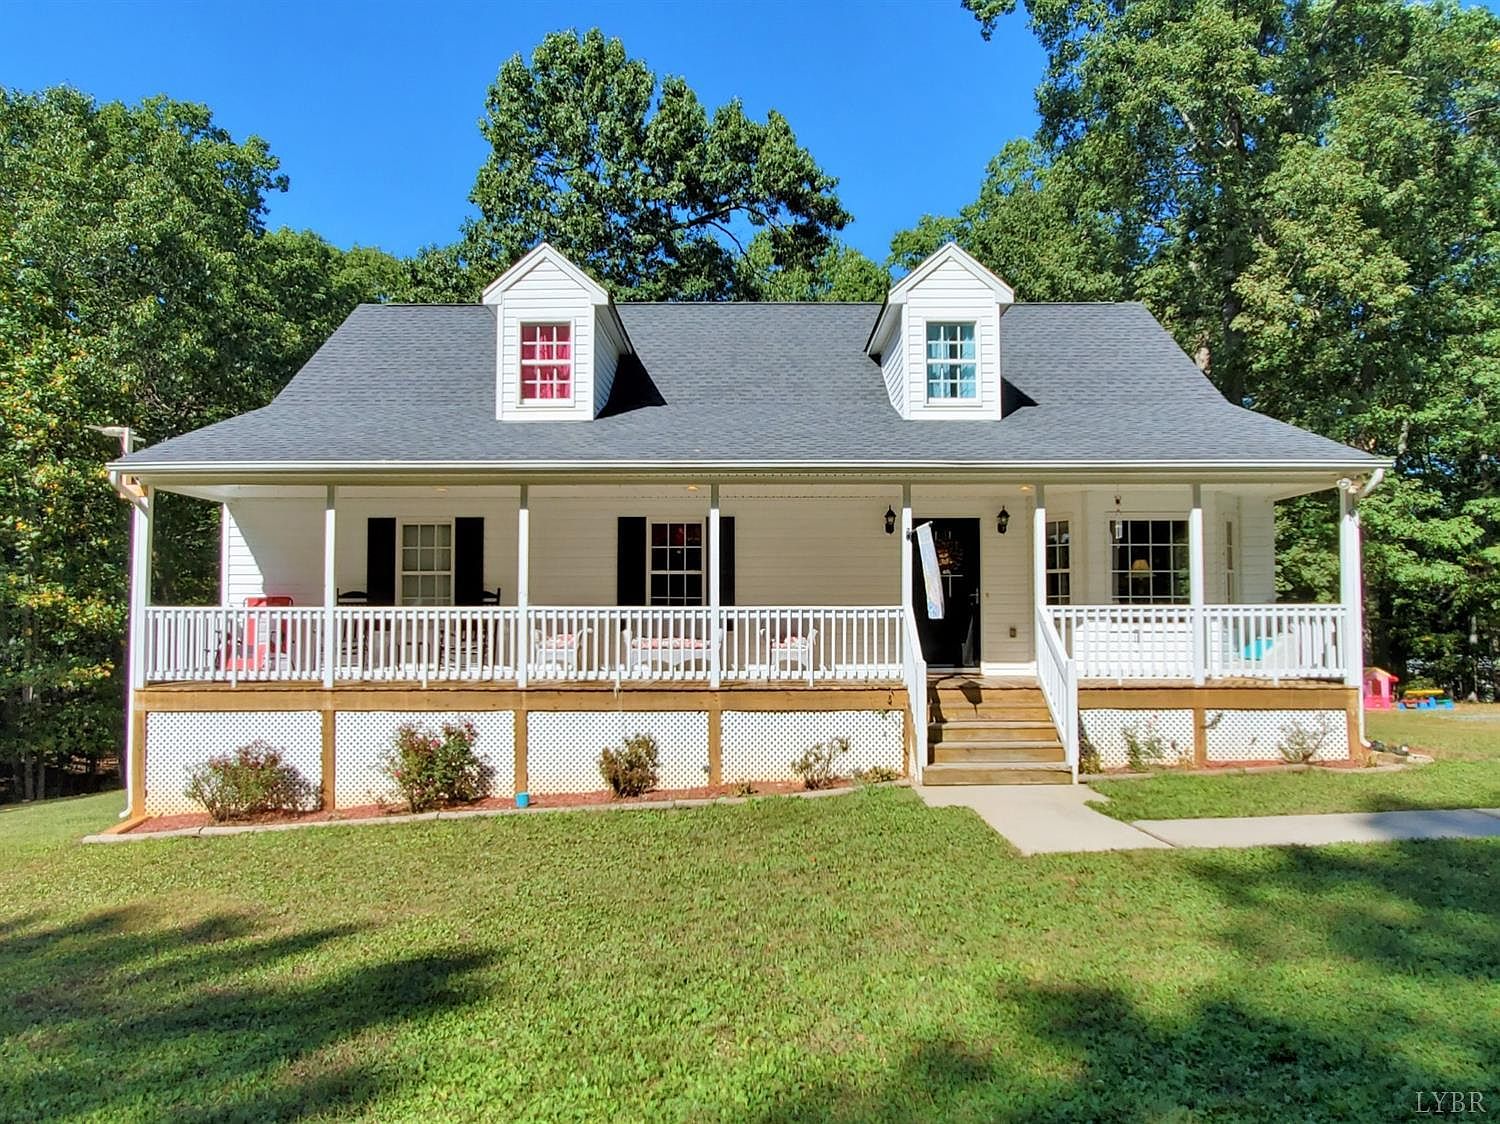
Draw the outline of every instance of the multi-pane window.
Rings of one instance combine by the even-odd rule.
[[[419,606],[448,605],[452,603],[452,525],[448,523],[407,523],[402,525],[400,556],[400,588],[402,604]]]
[[[1046,600],[1048,604],[1071,604],[1071,546],[1070,523],[1067,519],[1046,522]]]
[[[978,396],[974,322],[928,322],[926,328],[927,400],[974,400]]]
[[[1188,533],[1186,520],[1145,519],[1115,520],[1115,535],[1113,539],[1111,573],[1114,602],[1143,604],[1166,603],[1186,603],[1189,599]]]
[[[704,529],[701,522],[652,522],[650,530],[649,559],[649,601],[651,605],[699,605],[703,603]]]
[[[521,401],[526,402],[569,400],[572,396],[573,355],[570,324],[563,323],[522,324],[520,342]]]

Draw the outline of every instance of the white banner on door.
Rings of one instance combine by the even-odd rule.
[[[927,615],[930,620],[943,620],[945,613],[945,602],[940,570],[937,559],[931,523],[924,523],[914,528],[927,602]]]

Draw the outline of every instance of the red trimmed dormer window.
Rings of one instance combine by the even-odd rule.
[[[521,325],[520,396],[521,402],[569,401],[572,397],[572,356],[571,325],[566,323],[540,323]]]

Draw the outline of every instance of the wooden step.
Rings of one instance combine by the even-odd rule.
[[[928,765],[924,770],[923,783],[927,785],[1030,784],[1071,784],[1071,771],[1066,764],[1042,763],[1006,763],[962,764],[945,762]]]
[[[1022,705],[1045,705],[1045,697],[1039,687],[969,688],[929,687],[929,702],[936,704],[949,703],[965,705],[1007,703]]]
[[[1051,714],[1044,702],[1022,705],[1011,704],[947,705],[929,704],[929,719],[934,722],[943,721],[990,720],[999,721],[1028,721],[1042,723],[1051,723]]]
[[[935,743],[930,747],[932,759],[939,763],[974,763],[997,762],[1032,763],[1057,763],[1065,760],[1065,753],[1061,744],[1055,741],[1049,742],[1021,743]]]
[[[1050,719],[1036,720],[1007,719],[965,719],[933,721],[929,726],[929,742],[997,741],[1013,741],[1056,740],[1056,730]]]

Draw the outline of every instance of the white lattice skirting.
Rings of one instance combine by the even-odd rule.
[[[850,740],[850,753],[836,762],[834,771],[845,776],[856,770],[881,766],[901,772],[903,764],[904,713],[898,710],[870,711],[723,712],[721,770],[724,783],[761,780],[771,781],[796,779],[790,767],[810,747],[838,736]]]
[[[1145,751],[1142,762],[1145,766],[1176,765],[1193,757],[1193,714],[1192,710],[1089,709],[1080,714],[1083,734],[1099,753],[1102,767],[1106,769],[1123,768],[1130,764],[1129,740],[1132,736]],[[1153,746],[1161,752],[1160,759],[1149,755]]]
[[[203,807],[187,798],[185,791],[192,771],[213,757],[227,755],[258,739],[281,752],[286,763],[292,765],[315,790],[321,785],[322,726],[320,713],[315,711],[153,713],[147,714],[146,813],[153,816],[203,812]]]
[[[1344,710],[1303,711],[1211,710],[1205,713],[1207,759],[1212,762],[1233,761],[1285,761],[1280,747],[1299,731],[1320,744],[1312,760],[1343,760],[1349,757],[1347,715]]]
[[[489,796],[508,797],[514,793],[515,712],[509,711],[457,712],[339,712],[335,718],[335,806],[341,807],[400,802],[400,794],[383,767],[393,749],[398,728],[407,721],[437,733],[445,723],[472,722],[476,731],[475,752],[487,770]]]
[[[688,788],[708,784],[708,715],[706,711],[609,711],[605,712],[533,712],[528,714],[527,739],[529,791],[540,794],[595,791],[604,787],[598,761],[605,746],[620,746],[625,738],[646,733],[655,739],[658,752],[659,788]]]

